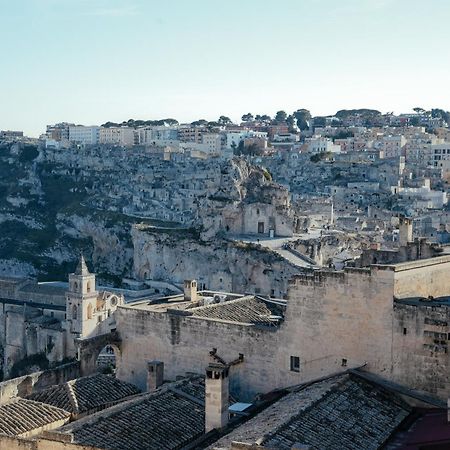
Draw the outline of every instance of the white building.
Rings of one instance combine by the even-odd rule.
[[[313,153],[313,154],[330,152],[333,153],[340,153],[341,149],[340,145],[335,145],[331,139],[319,137],[306,138],[307,149],[308,153]]]
[[[222,146],[222,139],[220,134],[218,133],[204,133],[202,136],[202,143],[206,148],[208,153],[215,154],[220,154]]]
[[[151,127],[147,127],[136,130],[138,143],[142,145],[169,145],[174,142],[178,140],[178,127],[160,126],[153,126]]]
[[[99,143],[100,126],[86,126],[79,125],[75,126],[69,126],[69,141],[80,144],[91,145]]]
[[[130,146],[134,145],[135,141],[135,130],[131,128],[125,127],[111,127],[107,128],[100,128],[99,135],[99,144],[108,144],[124,146]]]
[[[246,130],[241,130],[239,131],[230,131],[226,133],[226,148],[233,148],[238,147],[239,143],[245,139],[252,138],[256,138],[267,139],[268,135],[267,132],[262,132]]]
[[[411,187],[401,187],[395,186],[391,187],[391,193],[396,194],[404,200],[415,203],[415,208],[430,209],[442,209],[447,203],[447,196],[446,192],[433,190],[431,189],[429,180],[425,180],[424,186],[415,188]]]

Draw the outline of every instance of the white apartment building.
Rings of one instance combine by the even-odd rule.
[[[135,130],[131,128],[125,127],[111,127],[107,128],[100,128],[99,135],[99,144],[107,144],[125,146],[130,146],[134,145],[135,141]]]
[[[341,149],[340,145],[334,144],[331,139],[322,137],[314,136],[316,137],[308,138],[305,141],[307,148],[307,152],[313,154],[330,152],[333,153],[340,153]]]
[[[69,126],[69,141],[80,144],[91,145],[99,143],[99,139],[100,127],[98,126],[85,126],[80,125],[76,126]]]
[[[160,126],[155,126],[153,127],[147,127],[136,130],[138,143],[142,145],[167,145],[174,142],[178,140],[178,127]]]

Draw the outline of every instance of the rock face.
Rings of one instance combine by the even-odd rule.
[[[31,144],[4,144],[0,144],[0,275],[37,276],[42,280],[67,280],[67,273],[72,272],[81,249],[90,261],[101,283],[118,285],[123,277],[149,278],[173,282],[196,277],[202,280],[205,286],[213,289],[258,290],[262,293],[282,295],[286,292],[285,279],[293,269],[274,255],[250,246],[233,244],[224,239],[227,234],[269,233],[271,229],[280,235],[290,235],[292,220],[289,199],[286,189],[272,182],[268,172],[241,159],[201,161],[186,157],[183,161],[166,161],[163,156],[143,150],[129,151],[100,147],[59,151],[43,149]]]
[[[273,252],[252,244],[237,243],[218,240],[211,242],[201,241],[178,230],[164,231],[141,226],[133,228],[132,235],[134,248],[133,267],[133,276],[142,281],[147,279],[160,280],[171,280],[177,283],[181,283],[186,279],[197,279],[200,287],[209,289],[243,293],[249,292],[278,297],[284,297],[287,292],[288,280],[299,270]]]

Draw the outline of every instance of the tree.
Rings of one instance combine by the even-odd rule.
[[[419,117],[413,117],[409,119],[409,125],[414,126],[419,126],[420,122],[420,121]]]
[[[170,118],[166,118],[168,119],[164,119],[165,124],[170,125],[168,126],[178,125],[179,123],[176,119]]]
[[[196,126],[206,126],[208,123],[208,121],[203,119],[199,119],[199,120],[192,122],[191,121],[191,125],[195,127]]]
[[[291,132],[296,132],[295,126],[296,124],[296,120],[294,116],[293,115],[289,115],[286,120],[287,125],[288,125],[290,133]]]
[[[277,112],[274,121],[277,123],[285,123],[287,118],[287,114],[285,111],[281,110]]]
[[[305,109],[299,109],[292,114],[296,118],[298,127],[301,131],[306,130],[309,128],[309,122],[311,119],[311,114],[309,110]]]
[[[271,121],[271,117],[268,115],[263,115],[261,116],[260,117],[262,122],[269,122]]]
[[[233,123],[229,117],[225,116],[220,116],[218,120],[218,123],[222,125],[228,125]]]
[[[243,122],[252,122],[254,119],[253,115],[250,113],[246,113],[248,114],[244,114],[241,119],[242,119]]]
[[[450,119],[450,112],[444,110],[439,108],[433,108],[431,111],[431,116],[434,118],[440,118],[444,120],[445,122],[449,123]]]
[[[426,110],[420,107],[416,107],[412,109],[414,110],[412,111],[414,111],[418,114],[420,114],[420,115],[425,113],[426,111]]]

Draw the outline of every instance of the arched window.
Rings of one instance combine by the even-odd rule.
[[[72,317],[75,321],[76,319],[77,321],[78,311],[77,305],[74,304],[72,308]]]
[[[89,280],[87,283],[87,291],[88,293],[91,292],[91,283]]]
[[[93,312],[93,308],[91,304],[89,304],[87,308],[87,319],[92,319]]]
[[[74,282],[73,286],[73,290],[76,291],[78,290],[78,283],[76,282]]]

